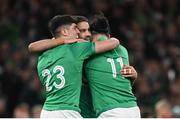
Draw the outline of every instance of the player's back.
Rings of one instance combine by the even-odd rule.
[[[97,114],[110,109],[120,107],[131,107],[136,106],[136,99],[133,94],[132,92],[131,81],[123,77],[120,73],[121,67],[122,69],[123,64],[129,64],[128,54],[126,49],[122,46],[120,45],[119,47],[113,50],[106,53],[101,54],[89,59],[88,60],[85,67],[86,71],[86,76],[89,82],[91,90],[93,102],[94,107]]]
[[[82,71],[82,67],[84,60],[94,53],[94,50],[89,50],[89,52],[85,53],[83,51],[87,46],[91,47],[95,47],[90,43],[73,43],[75,44],[63,45],[59,46],[46,51],[40,56],[39,57],[38,64],[37,69],[38,67],[38,72],[41,82],[46,88],[46,98],[45,103],[43,109],[48,110],[64,110],[62,109],[68,110],[66,109],[72,110],[79,111],[79,100],[81,85]]]

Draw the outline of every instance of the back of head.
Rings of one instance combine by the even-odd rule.
[[[72,16],[68,15],[56,15],[56,16],[52,18],[49,22],[48,26],[51,33],[54,37],[56,37],[59,31],[58,30],[59,28],[65,25],[71,25],[72,23],[76,23],[76,21]]]
[[[94,16],[90,23],[90,25],[92,33],[97,33],[110,34],[110,28],[109,23],[107,19],[103,14],[104,13],[100,13],[100,14]]]

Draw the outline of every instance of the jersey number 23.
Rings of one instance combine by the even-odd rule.
[[[65,83],[64,72],[65,74],[64,68],[61,66],[58,65],[53,68],[53,72],[51,73],[49,69],[44,69],[42,72],[42,76],[47,78],[45,82],[46,90],[47,91],[51,91],[53,87],[53,85],[56,89],[60,89],[64,87]],[[60,80],[61,81],[58,85],[54,79],[54,81],[50,86],[50,83],[52,76],[53,73],[55,73],[58,72],[58,75],[57,73],[56,78]]]

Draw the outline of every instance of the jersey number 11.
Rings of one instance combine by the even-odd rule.
[[[111,66],[112,70],[112,71],[113,76],[112,74],[113,78],[116,78],[117,77],[117,73],[116,68],[115,61],[119,62],[121,69],[123,66],[123,62],[122,57],[117,58],[116,60],[112,58],[107,58],[107,62],[109,62]]]

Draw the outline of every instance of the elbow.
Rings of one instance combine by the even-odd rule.
[[[120,41],[119,40],[115,38],[110,38],[113,40],[115,48],[116,47],[120,45]]]
[[[120,45],[120,42],[117,38],[116,43],[116,47]]]
[[[33,44],[31,42],[28,46],[28,50],[31,54],[33,51]]]

